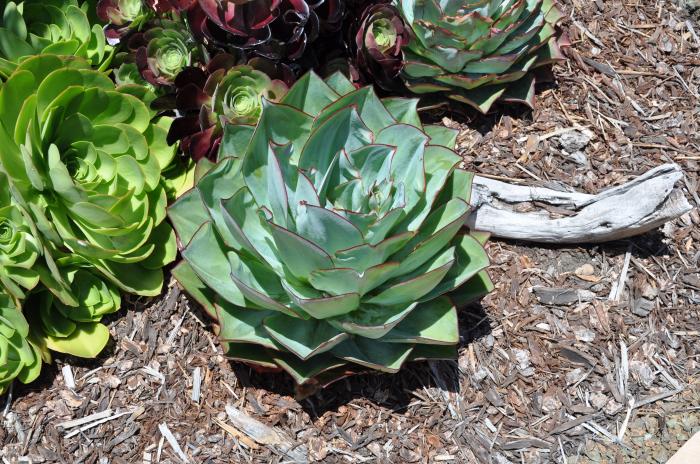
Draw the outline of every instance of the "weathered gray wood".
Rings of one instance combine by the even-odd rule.
[[[575,192],[564,192],[546,188],[515,185],[478,176],[474,179],[472,197],[470,202],[474,209],[466,224],[476,230],[489,232],[496,237],[547,243],[592,243],[616,240],[644,233],[681,216],[692,209],[682,192],[674,186],[684,176],[681,168],[675,164],[664,164],[629,182],[594,195]],[[541,205],[548,205],[550,211]],[[562,214],[553,214],[552,210]]]

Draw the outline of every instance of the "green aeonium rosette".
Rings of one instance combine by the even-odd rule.
[[[0,20],[0,76],[7,77],[21,60],[27,57],[44,53],[78,56],[87,59],[92,65],[105,69],[109,64],[114,49],[108,45],[101,25],[95,23],[94,11],[96,6],[94,1],[62,0],[25,0],[20,2],[0,1],[0,7],[4,11]]]
[[[165,220],[166,194],[160,174],[174,157],[174,148],[166,144],[165,137],[170,121],[166,119],[155,119],[147,104],[154,96],[141,86],[117,86],[104,74],[91,69],[88,62],[71,57],[41,55],[24,60],[0,90],[0,161],[9,181],[14,202],[29,214],[31,228],[41,237],[48,271],[42,272],[42,281],[67,304],[77,305],[67,289],[67,283],[53,261],[69,255],[72,264],[91,268],[125,291],[142,295],[157,296],[163,284],[162,266],[173,260],[176,252],[174,234]]]
[[[29,340],[30,328],[20,309],[16,306],[12,297],[4,292],[0,292],[0,394],[4,393],[12,381],[17,379],[24,383],[29,383],[38,376],[41,368],[41,355],[37,346]]]

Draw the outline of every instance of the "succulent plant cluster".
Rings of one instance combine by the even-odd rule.
[[[113,80],[80,57],[43,54],[23,59],[0,88],[0,312],[0,360],[7,360],[8,372],[0,371],[0,389],[15,377],[27,382],[38,374],[42,360],[49,362],[53,351],[94,358],[108,342],[109,332],[100,319],[120,308],[120,291],[148,296],[159,295],[164,281],[163,267],[176,258],[175,234],[165,218],[167,202],[166,188],[161,174],[175,156],[175,148],[166,144],[170,118],[157,118],[147,103],[156,97],[140,86],[115,87]]]
[[[457,308],[490,290],[484,235],[462,228],[468,213],[472,174],[458,167],[454,130],[420,123],[415,96],[456,100],[486,113],[498,99],[532,105],[536,80],[544,66],[561,59],[560,11],[552,0],[0,0],[0,288],[0,394],[15,379],[29,383],[55,352],[94,358],[110,338],[102,317],[120,309],[122,293],[156,297],[164,287],[164,267],[182,256],[172,275],[216,319],[216,330],[230,357],[261,368],[284,370],[307,392],[351,373],[371,369],[394,373],[407,361],[453,357],[458,340]]]

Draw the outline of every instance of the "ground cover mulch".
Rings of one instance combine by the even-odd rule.
[[[99,359],[87,361],[59,356],[31,386],[16,385],[11,394],[0,400],[0,456],[5,462],[60,463],[176,463],[289,462],[294,459],[320,462],[465,463],[664,463],[700,426],[700,216],[696,209],[660,230],[629,240],[595,246],[553,247],[493,240],[488,245],[496,291],[461,312],[462,342],[458,361],[410,365],[397,375],[365,375],[344,380],[307,399],[295,400],[292,382],[283,375],[261,375],[225,359],[201,311],[172,282],[162,298],[128,301],[125,310],[111,318],[112,343]],[[685,171],[684,192],[693,206],[699,207],[700,151],[700,27],[694,3],[653,0],[565,0],[570,61],[555,68],[557,83],[541,89],[534,113],[507,107],[485,117],[453,108],[426,109],[426,116],[460,128],[459,149],[467,168],[500,179],[532,185],[567,185],[589,193],[620,184],[662,163],[677,162]],[[230,421],[227,406],[256,421],[248,424],[274,436],[251,438],[250,429]]]

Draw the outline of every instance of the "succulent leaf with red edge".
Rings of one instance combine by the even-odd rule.
[[[418,94],[441,93],[452,99],[465,103],[486,114],[497,100],[517,102],[533,107],[537,69],[563,58],[556,27],[563,15],[555,0],[394,0],[405,22],[412,32],[412,38],[404,50],[406,60],[402,74],[408,88]]]
[[[403,68],[404,58],[402,47],[409,42],[409,32],[395,7],[387,4],[375,4],[367,7],[363,13],[354,35],[354,53],[355,65],[359,71],[362,81],[375,84],[386,90],[396,90],[402,87],[400,73]]]
[[[225,124],[255,124],[261,112],[264,98],[271,101],[277,101],[287,92],[287,86],[280,80],[271,78],[266,74],[248,65],[235,65],[235,58],[229,55],[218,55],[208,65],[206,71],[199,68],[187,68],[175,78],[176,94],[176,108],[181,116],[175,119],[168,134],[168,144],[180,140],[182,150],[196,161],[202,158],[215,159]]]

